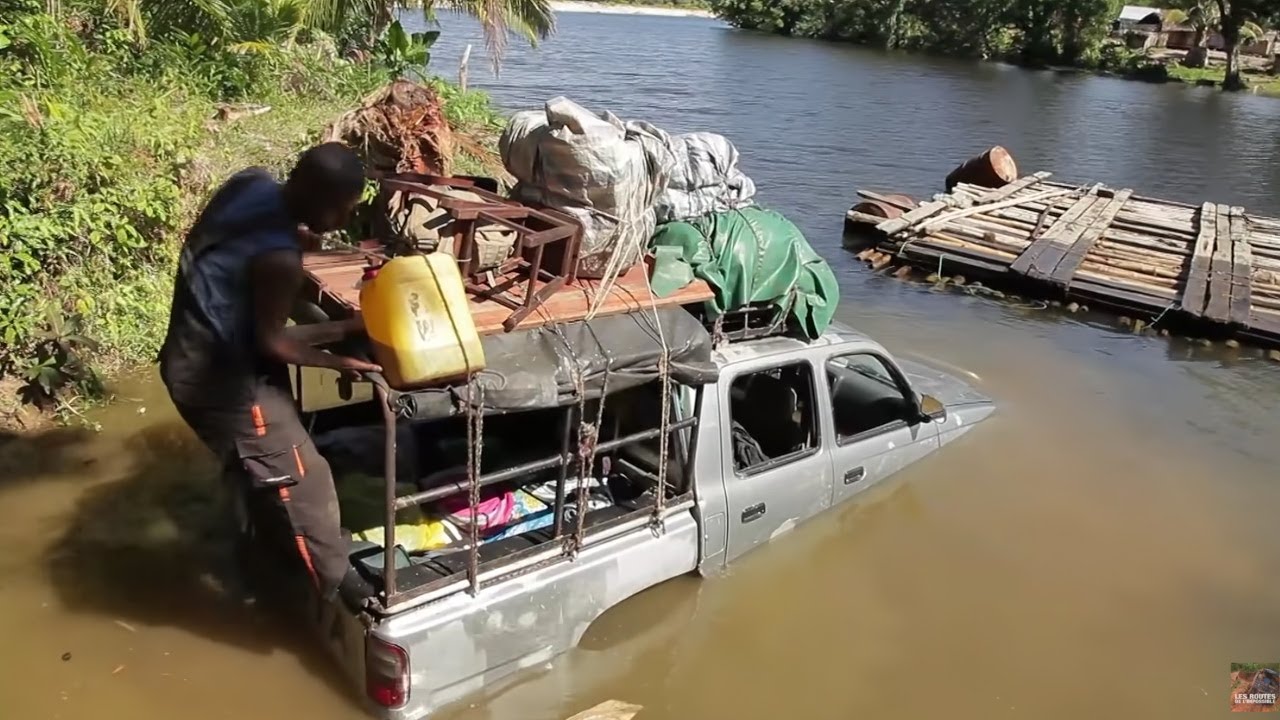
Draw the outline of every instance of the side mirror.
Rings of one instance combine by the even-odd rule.
[[[921,394],[919,405],[920,411],[920,420],[923,422],[929,422],[938,421],[945,422],[947,418],[947,411],[945,405],[933,396],[926,394]]]

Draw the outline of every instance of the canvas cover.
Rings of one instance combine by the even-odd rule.
[[[824,332],[833,318],[839,297],[839,287],[833,272],[825,260],[814,251],[796,226],[779,213],[757,207],[712,214],[697,219],[663,224],[653,239],[654,266],[652,282],[654,293],[661,297],[671,294],[696,278],[706,280],[715,292],[715,299],[709,302],[710,317],[753,304],[768,303],[786,312],[792,325],[809,338],[816,338]]]
[[[609,394],[657,380],[665,336],[672,381],[686,385],[703,385],[714,381],[719,373],[711,357],[713,343],[703,323],[680,307],[610,316],[482,337],[487,366],[475,379],[483,387],[484,407],[490,412],[507,412],[565,406],[577,402],[575,375],[580,373],[587,398],[597,398],[605,390],[605,375]],[[392,394],[392,401],[401,417],[420,420],[444,418],[459,413],[469,393],[464,383],[441,388]]]
[[[738,168],[739,155],[735,146],[724,136],[713,133],[700,132],[665,138],[665,142],[672,155],[673,167],[668,185],[659,195],[655,207],[656,220],[660,224],[675,221],[694,219],[708,214],[738,209],[752,205],[756,189],[753,181]]]
[[[585,228],[580,253],[579,274],[584,277],[608,277],[612,271],[623,270],[639,261],[655,228],[654,201],[667,184],[671,163],[663,132],[642,123],[624,123],[611,113],[595,114],[562,96],[548,101],[543,110],[518,112],[512,117],[500,140],[500,151],[505,167],[518,180],[510,195],[519,201],[558,209],[575,217]]]

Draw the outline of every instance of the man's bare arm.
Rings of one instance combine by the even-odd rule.
[[[287,334],[285,328],[292,308],[302,286],[303,272],[296,252],[287,250],[266,253],[255,258],[250,265],[249,275],[252,295],[257,349],[264,356],[285,364],[332,369],[352,373],[381,371],[377,365],[360,360],[328,353],[312,347]]]

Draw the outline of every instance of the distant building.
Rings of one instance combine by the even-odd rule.
[[[1164,9],[1146,6],[1130,5],[1124,5],[1112,28],[1121,32],[1139,30],[1147,30],[1153,32],[1159,32],[1163,21]]]
[[[1113,35],[1122,40],[1130,49],[1143,50],[1154,48],[1165,48],[1175,50],[1190,50],[1195,44],[1196,30],[1187,24],[1166,25],[1164,20],[1167,10],[1149,6],[1125,5],[1113,25]],[[1242,54],[1268,56],[1275,54],[1280,48],[1277,31],[1268,31],[1263,37],[1255,41],[1244,41],[1239,49]],[[1219,32],[1211,31],[1206,35],[1205,44],[1211,50],[1221,51],[1226,46]]]

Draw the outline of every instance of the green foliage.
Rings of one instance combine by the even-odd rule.
[[[375,46],[375,56],[381,65],[395,76],[402,76],[412,69],[419,74],[424,73],[430,59],[430,49],[440,35],[439,31],[407,33],[398,20],[391,24]]]
[[[321,3],[310,0],[63,0],[52,15],[45,0],[0,0],[0,374],[26,381],[25,399],[75,415],[74,402],[101,394],[103,376],[129,365],[152,361],[165,332],[176,252],[182,236],[211,190],[235,170],[257,164],[282,174],[298,150],[316,140],[321,128],[392,77],[426,68],[437,32],[407,34],[398,22],[390,22],[351,60],[341,50],[354,35],[331,34],[316,14]],[[450,121],[479,135],[495,132],[500,122],[484,95],[435,81]],[[268,113],[230,121],[217,120],[220,106],[231,100],[270,106]],[[369,11],[355,29],[377,26],[377,3],[335,2],[349,13]]]
[[[1031,64],[1078,63],[1096,59],[1120,4],[1115,0],[923,0],[711,0],[712,7],[721,17],[740,27],[776,33],[931,51],[982,58],[1007,57]]]

